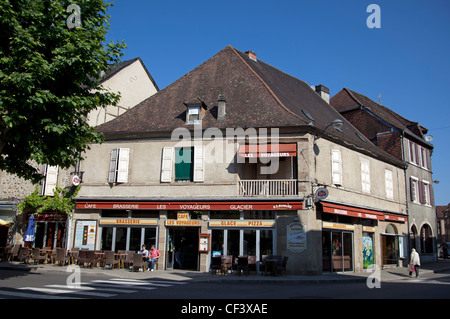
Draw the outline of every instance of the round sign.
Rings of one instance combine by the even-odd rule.
[[[316,198],[320,199],[324,199],[327,198],[328,194],[328,190],[325,188],[319,188],[318,190],[317,188],[316,195],[315,193]]]
[[[75,175],[72,177],[72,182],[74,186],[78,186],[80,184],[80,180],[79,176]]]

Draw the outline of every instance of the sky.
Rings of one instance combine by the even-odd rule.
[[[161,90],[213,56],[229,44],[241,51],[253,50],[259,59],[311,85],[321,84],[329,88],[331,97],[345,87],[362,94],[388,107],[402,116],[427,128],[433,139],[434,150],[432,157],[433,180],[440,182],[434,184],[435,205],[447,205],[450,201],[450,170],[446,167],[450,157],[449,139],[450,131],[449,99],[450,87],[450,1],[446,0],[386,0],[320,0],[280,0],[276,1],[258,0],[215,0],[165,1],[143,0],[109,0],[115,5],[107,11],[111,18],[107,41],[125,41],[127,48],[124,52],[123,60],[140,57]],[[372,9],[371,4],[377,4],[378,10]]]

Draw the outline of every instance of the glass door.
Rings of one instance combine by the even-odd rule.
[[[324,230],[322,233],[322,246],[323,272],[336,272],[353,271],[353,233],[351,232]]]

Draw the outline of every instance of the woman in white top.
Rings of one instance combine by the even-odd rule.
[[[416,278],[419,278],[420,256],[419,258],[419,255],[414,248],[413,248],[411,252],[410,265],[410,270],[409,274],[410,278],[412,276],[412,272],[415,271],[416,275]]]

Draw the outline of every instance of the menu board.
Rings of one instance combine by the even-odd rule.
[[[91,250],[95,250],[96,233],[97,223],[96,221],[88,220],[76,220],[75,234],[74,247],[83,248],[87,248]]]

